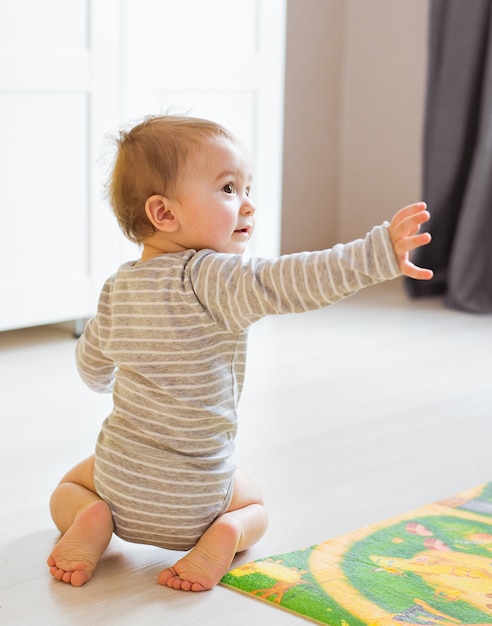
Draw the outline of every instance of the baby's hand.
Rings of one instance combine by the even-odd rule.
[[[428,280],[432,278],[433,274],[432,270],[421,268],[413,264],[409,259],[409,252],[417,248],[428,244],[431,240],[431,235],[427,232],[419,234],[420,226],[430,219],[430,215],[426,208],[426,204],[422,202],[404,207],[395,214],[389,226],[389,232],[400,270],[402,274],[411,278],[423,280]]]

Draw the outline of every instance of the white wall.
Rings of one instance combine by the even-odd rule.
[[[344,21],[343,0],[288,0],[287,8],[285,99],[284,122],[284,151],[282,221],[282,252],[326,247],[336,232],[340,173],[339,148],[340,144],[341,90],[342,86]]]
[[[392,215],[397,208],[420,198],[422,125],[425,88],[428,0],[305,0],[289,0],[288,4],[282,247],[283,252],[324,247],[362,235],[373,225]]]

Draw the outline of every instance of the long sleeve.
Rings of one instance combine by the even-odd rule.
[[[400,273],[386,224],[376,227],[362,239],[344,245],[340,244],[328,250],[285,255],[277,259],[246,258],[230,255],[203,254],[191,270],[191,278],[196,296],[218,324],[234,332],[239,332],[265,315],[308,311],[330,305],[354,293],[364,287],[397,277]]]
[[[96,317],[88,321],[85,328],[84,333],[79,339],[76,348],[76,363],[79,374],[84,381],[92,390],[103,393],[108,393],[112,391],[114,382],[114,374],[116,368],[114,362],[102,354],[99,345],[98,322]]]

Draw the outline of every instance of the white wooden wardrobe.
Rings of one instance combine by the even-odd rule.
[[[122,237],[102,193],[112,156],[112,145],[107,136],[151,113],[180,112],[215,119],[232,129],[250,148],[255,165],[254,198],[257,205],[257,228],[251,252],[266,256],[279,252],[286,0],[44,0],[0,0],[0,330],[85,318],[93,314],[102,282],[122,261],[138,256],[138,250]]]

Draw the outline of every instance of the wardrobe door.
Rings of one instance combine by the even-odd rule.
[[[88,112],[89,73],[88,24],[85,0],[73,0],[69,3],[62,0],[17,0],[0,2],[0,122],[1,126],[0,157],[0,283],[1,296],[0,329],[37,324],[76,317],[86,312],[90,279],[88,273]]]

